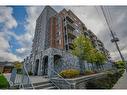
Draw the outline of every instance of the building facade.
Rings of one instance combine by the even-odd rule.
[[[58,13],[52,8],[50,6],[46,6],[36,21],[36,25],[35,34],[34,36],[32,48],[31,55],[24,60],[25,62],[25,64],[30,65],[28,69],[32,71],[34,75],[46,75],[50,76],[54,75],[55,72],[60,72],[61,70],[68,69],[76,69],[80,70],[80,68],[79,63],[78,65],[79,60],[78,58],[74,56],[69,53],[69,50],[72,49],[73,41],[78,35],[82,33],[85,37],[86,36],[91,39],[92,42],[94,47],[98,50],[104,53],[108,60],[109,56],[109,52],[105,49],[103,44],[97,37],[94,33],[87,29],[84,23],[70,10],[63,9],[63,10]],[[91,64],[84,61],[86,65],[87,63],[88,65],[89,70],[90,68]],[[86,66],[85,67],[84,65],[84,71]]]
[[[13,68],[14,68],[14,66],[13,62],[10,62],[6,61],[4,62],[0,62],[0,73],[11,73]]]

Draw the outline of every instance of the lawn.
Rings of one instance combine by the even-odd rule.
[[[9,84],[7,80],[4,76],[5,75],[0,74],[0,89],[7,89],[9,86]]]

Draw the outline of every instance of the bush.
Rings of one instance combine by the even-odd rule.
[[[88,75],[95,74],[95,72],[88,70],[87,69],[84,73],[84,75]]]
[[[1,74],[0,75],[0,89],[7,89],[9,86],[9,84],[6,78]]]
[[[96,80],[87,82],[86,87],[88,89],[111,89],[119,79],[122,75],[124,71],[122,70],[123,71],[115,72],[116,73],[111,72],[111,71],[107,73],[107,76],[99,79],[94,79]]]
[[[81,72],[75,69],[66,69],[68,70],[64,70],[59,73],[62,77],[67,78],[74,78],[78,76],[79,76],[80,73]]]
[[[33,75],[32,71],[29,71],[28,73],[29,75]]]

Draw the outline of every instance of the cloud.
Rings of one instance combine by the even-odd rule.
[[[10,7],[0,7],[0,25],[2,25],[0,29],[0,61],[14,61],[18,60],[21,61],[21,59],[22,58],[18,57],[10,51],[10,44],[9,46],[10,35],[9,34],[11,33],[10,29],[15,28],[17,25],[17,23],[13,16],[12,17],[13,9]]]
[[[0,7],[0,25],[2,25],[2,28],[0,30],[0,61],[6,61],[6,60],[10,61],[23,60],[26,56],[30,54],[32,46],[32,40],[34,35],[36,23],[36,20],[40,13],[42,12],[43,8],[44,7],[26,7],[27,16],[28,17],[24,19],[25,23],[24,25],[25,29],[26,32],[24,34],[20,35],[15,34],[15,32],[11,31],[11,29],[16,28],[18,24],[16,20],[13,16],[12,13],[13,15],[13,8],[11,7]],[[11,48],[10,44],[9,44],[11,37],[15,37],[13,38],[16,39],[17,43],[20,44],[21,47],[16,49],[16,53],[15,54],[11,52],[10,48]],[[13,45],[12,48],[14,48]]]
[[[25,30],[26,32],[20,36],[15,34],[14,32],[9,32],[9,29],[11,29],[17,26],[18,25],[14,17],[12,16],[13,10],[11,7],[1,7],[0,10],[0,23],[4,23],[4,28],[2,29],[0,29],[0,50],[3,50],[1,52],[5,51],[5,54],[7,54],[9,50],[10,45],[9,44],[9,37],[12,36],[14,37],[21,46],[21,47],[16,49],[17,56],[15,57],[14,58],[15,54],[13,54],[14,59],[20,59],[19,56],[23,59],[25,56],[29,55],[32,47],[32,40],[34,36],[36,23],[36,19],[38,18],[44,7],[44,6],[34,6],[30,7],[26,7],[27,17],[26,16],[25,21],[26,23],[24,24]],[[110,41],[112,37],[111,36],[110,32],[109,32],[103,16],[100,7],[90,6],[53,6],[54,9],[58,11],[62,10],[64,8],[72,10],[73,13],[77,15],[86,26],[86,27],[94,32],[97,36],[104,44],[106,48],[107,49],[109,50],[112,58],[115,59],[120,59],[120,58],[115,46]],[[115,31],[117,35],[120,39],[119,45],[121,50],[126,59],[127,57],[127,52],[126,54],[127,48],[127,41],[126,43],[127,38],[127,34],[126,30],[127,21],[126,16],[127,18],[127,7],[121,7],[111,6],[113,7],[108,7],[111,13],[112,18],[113,30],[114,31]],[[1,56],[0,58],[1,60]]]
[[[15,50],[19,53],[23,53],[28,49],[24,48],[20,48]]]
[[[25,26],[24,24],[25,30],[26,32],[22,35],[18,36],[14,34],[10,34],[16,37],[14,38],[18,39],[17,40],[21,45],[21,47],[17,49],[16,48],[17,55],[18,55],[23,58],[24,58],[30,54],[32,46],[32,41],[34,36],[36,23],[36,20],[42,11],[44,7],[43,6],[41,7],[26,7],[27,17],[25,20],[26,21]]]
[[[4,27],[6,27],[8,29],[12,29],[12,28],[17,26],[17,22],[16,21],[13,17],[12,15],[13,11],[14,10],[10,7],[0,7],[0,23],[4,23]]]
[[[16,60],[21,61],[22,59],[15,54],[14,54],[10,51],[9,38],[8,36],[10,36],[3,32],[0,32],[0,61],[18,61]]]

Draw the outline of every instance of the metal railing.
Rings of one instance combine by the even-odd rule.
[[[26,68],[24,64],[23,66],[23,70],[22,79],[20,84],[20,88],[26,89],[24,88],[28,89],[26,88],[30,89],[28,88],[33,89],[34,89],[33,83],[31,82],[30,77]]]
[[[51,69],[51,71],[57,76],[53,77],[50,77],[50,81],[59,89],[62,89],[53,81],[52,80],[52,79],[57,78],[63,79],[61,80],[63,81],[67,84],[68,88],[71,88],[72,86],[72,84],[61,76],[61,75],[56,72],[55,70]]]

